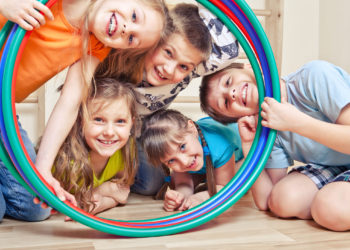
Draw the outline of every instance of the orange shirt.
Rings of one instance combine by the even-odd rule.
[[[15,96],[16,102],[20,102],[42,85],[52,77],[81,58],[82,52],[82,44],[79,30],[70,25],[64,16],[62,8],[62,0],[58,0],[57,3],[52,6],[51,10],[55,18],[52,22],[48,18],[46,24],[39,28],[34,30],[31,35],[23,52],[18,72],[15,88]],[[101,61],[106,57],[110,49],[106,47],[92,35],[90,37],[91,49],[90,54],[96,57]],[[7,20],[0,14],[0,27],[4,26]]]

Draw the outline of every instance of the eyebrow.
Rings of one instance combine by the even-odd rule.
[[[172,45],[168,44],[167,45],[173,50],[174,54],[173,52],[175,58],[176,57],[177,59],[178,55],[177,57],[178,54],[177,51]],[[196,65],[194,63],[190,62],[186,62],[184,63],[192,65],[192,66],[194,69]]]

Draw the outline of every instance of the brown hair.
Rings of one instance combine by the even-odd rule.
[[[83,111],[82,104],[80,108],[77,120],[60,149],[54,163],[54,177],[59,180],[63,188],[69,192],[74,193],[78,203],[84,210],[91,209],[91,198],[93,186],[93,173],[89,159],[89,147],[85,141],[84,132],[84,127],[85,121],[89,119]],[[127,107],[132,117],[136,117],[136,111],[135,94],[130,84],[122,83],[110,78],[97,78],[94,87],[90,89],[87,101],[87,108],[92,100],[99,99],[105,100],[99,108],[103,108],[108,102],[121,98],[126,99]],[[134,178],[137,168],[136,138],[131,134],[127,143],[121,150],[124,162],[124,175],[118,180],[114,179],[113,181],[130,185],[133,183]]]
[[[207,114],[215,120],[221,123],[226,125],[230,123],[236,123],[238,120],[238,118],[230,117],[220,114],[209,105],[209,95],[211,91],[214,91],[215,86],[212,86],[212,85],[211,81],[213,77],[230,70],[233,69],[243,69],[244,65],[243,63],[233,63],[221,70],[212,74],[204,76],[202,79],[201,84],[199,89],[200,105],[202,111]]]
[[[173,21],[173,33],[178,34],[187,39],[190,44],[191,44],[202,53],[203,61],[207,59],[211,52],[211,36],[209,31],[199,15],[198,11],[198,7],[194,4],[180,3],[181,4],[176,4],[174,8],[170,10],[170,15]]]
[[[161,158],[169,152],[169,144],[173,143],[180,144],[186,134],[191,133],[188,127],[188,121],[191,120],[178,111],[170,109],[163,109],[157,111],[151,115],[147,116],[143,122],[141,137],[141,143],[145,153],[151,163],[155,166],[162,165]],[[216,188],[214,176],[214,169],[209,155],[205,155],[207,165],[206,169],[207,173],[207,179],[210,195],[216,194]],[[198,126],[196,126],[202,141],[202,147],[207,147],[206,143],[202,133]],[[163,194],[157,194],[158,197],[163,197]],[[167,191],[164,187],[160,190]],[[167,174],[170,174],[169,170]]]

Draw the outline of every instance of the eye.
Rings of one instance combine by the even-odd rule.
[[[167,164],[168,166],[174,163],[176,161],[173,159],[171,159],[167,161]]]
[[[118,119],[116,122],[116,123],[121,124],[127,123],[126,122],[126,120],[124,119]]]
[[[188,71],[189,68],[185,65],[181,64],[183,65],[180,65],[180,66],[184,71]]]
[[[225,84],[227,85],[225,86],[229,86],[230,84],[230,79],[232,78],[228,78]]]
[[[135,12],[136,11],[133,11],[132,16],[132,21],[135,22],[137,18],[137,16]]]
[[[183,151],[186,149],[186,144],[181,144],[180,146],[180,150]]]
[[[93,118],[94,122],[99,123],[103,123],[103,119],[100,117],[95,117]]]
[[[131,45],[134,39],[134,35],[130,35],[128,41],[130,46],[130,43]]]
[[[166,54],[171,57],[172,55],[171,51],[167,49],[165,49]]]

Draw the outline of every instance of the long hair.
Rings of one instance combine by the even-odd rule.
[[[83,111],[82,104],[76,122],[70,132],[60,149],[54,163],[54,177],[59,180],[63,188],[69,192],[74,193],[76,199],[80,207],[86,210],[92,205],[91,198],[93,186],[93,172],[89,158],[89,147],[86,142],[84,136],[84,125],[89,118],[85,116],[85,112]],[[128,109],[132,117],[136,117],[136,111],[135,94],[130,84],[122,83],[110,78],[97,78],[94,87],[89,89],[89,95],[86,103],[88,107],[93,100],[99,99],[103,101],[99,109],[103,108],[108,102],[122,98],[126,101]],[[132,185],[137,168],[136,139],[132,130],[131,134],[125,146],[121,149],[124,162],[124,174],[120,179],[112,181]],[[88,116],[90,114],[88,109]]]
[[[146,117],[142,125],[141,142],[145,153],[151,163],[155,166],[162,166],[161,158],[168,154],[172,143],[178,144],[182,142],[184,137],[191,132],[188,126],[188,121],[191,120],[178,111],[170,109],[162,109]],[[209,184],[209,192],[211,196],[216,193],[216,186],[213,172],[214,168],[209,155],[203,155],[206,157],[207,181]],[[203,147],[207,146],[203,135],[197,125],[196,127],[202,142],[204,141]],[[157,197],[163,197],[163,194],[157,194]],[[162,188],[162,192],[166,190],[166,188]]]
[[[118,49],[112,49],[109,54],[101,64],[99,64],[95,72],[95,76],[102,77],[110,77],[129,82],[134,83],[139,83],[142,79],[143,74],[145,57],[148,52],[153,50],[161,43],[166,39],[173,30],[173,25],[171,17],[169,15],[169,11],[163,0],[138,0],[149,6],[156,11],[162,15],[164,24],[160,36],[160,40],[150,48],[136,49],[126,49],[122,50]]]

